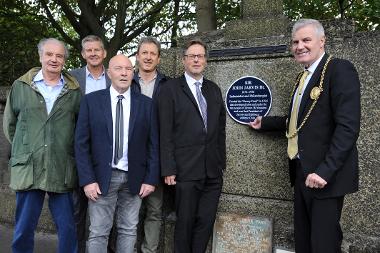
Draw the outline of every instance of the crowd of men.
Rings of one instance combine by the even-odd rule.
[[[144,37],[139,42],[136,56],[137,64],[136,71],[129,58],[122,54],[113,56],[105,68],[107,52],[101,38],[90,34],[82,40],[82,56],[86,63],[85,67],[66,72],[63,67],[69,55],[64,43],[54,38],[42,39],[38,45],[41,67],[33,68],[13,83],[4,112],[4,133],[12,145],[10,164],[11,174],[10,187],[16,191],[16,220],[12,249],[14,253],[33,253],[34,235],[46,194],[58,235],[58,253],[81,252],[121,252],[132,253],[136,251],[137,228],[140,221],[143,232],[140,250],[144,253],[158,252],[163,213],[164,184],[175,189],[175,204],[176,220],[173,251],[177,253],[204,253],[211,235],[223,184],[223,172],[226,167],[226,116],[222,93],[217,84],[205,78],[203,74],[207,64],[208,52],[206,44],[200,40],[191,40],[183,46],[182,59],[185,72],[181,77],[170,79],[157,70],[161,55],[161,45],[154,37]],[[297,79],[288,117],[258,117],[249,125],[256,130],[287,130],[291,180],[295,188],[294,202],[295,242],[296,252],[309,253],[341,252],[342,234],[339,223],[345,194],[358,191],[358,166],[356,145],[360,120],[360,85],[356,70],[349,61],[333,58],[324,52],[325,37],[322,25],[318,21],[308,19],[296,22],[293,28],[291,46],[296,62],[305,66],[304,74]],[[140,215],[140,206],[144,206],[145,215]]]

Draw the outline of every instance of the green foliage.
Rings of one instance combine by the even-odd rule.
[[[49,30],[47,22],[34,15],[26,15],[24,9],[20,9],[12,8],[20,2],[18,1],[8,1],[9,5],[8,10],[2,9],[0,11],[0,34],[2,34],[2,39],[0,42],[1,47],[0,52],[1,65],[0,70],[0,85],[11,85],[14,80],[31,68],[40,65],[37,49],[37,45],[41,37],[40,35],[47,37],[53,35],[53,32]],[[3,7],[4,2],[0,3]]]
[[[225,26],[226,22],[238,19],[240,16],[240,0],[216,0],[216,13],[217,25],[218,29],[226,27]]]
[[[39,7],[30,2],[30,6],[22,1],[15,0],[9,1],[0,0],[0,34],[2,34],[2,39],[0,42],[0,86],[6,86],[11,85],[13,81],[25,73],[33,67],[40,66],[37,45],[42,38],[52,37],[62,39],[57,31],[51,27],[50,23],[45,17],[38,15]],[[73,66],[78,66],[80,57],[73,51],[65,66],[67,67]]]
[[[164,47],[176,46],[176,38],[196,32],[196,0],[190,0],[63,0],[0,0],[0,31],[2,35],[0,54],[0,85],[10,85],[14,79],[26,72],[30,68],[39,64],[36,46],[40,39],[46,37],[53,37],[63,40],[67,43],[72,54],[66,64],[67,69],[81,66],[80,45],[81,38],[89,34],[96,34],[104,39],[110,57],[120,50],[130,55],[135,54],[137,43],[141,36],[155,36],[162,42]],[[322,20],[343,18],[355,20],[358,30],[370,30],[379,29],[380,19],[380,0],[284,0],[284,14],[293,20],[303,17],[313,18]],[[239,18],[241,0],[215,0],[216,8],[217,28],[224,28],[226,22]]]
[[[284,0],[284,14],[294,21],[300,18],[312,18],[321,20],[336,19],[351,19],[355,21],[358,30],[370,30],[379,29],[380,19],[380,1],[376,0],[336,0],[332,1],[328,0]]]

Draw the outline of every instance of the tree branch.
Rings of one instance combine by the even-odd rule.
[[[59,24],[54,18],[47,4],[48,3],[44,1],[46,0],[40,0],[40,2],[43,8],[44,9],[49,20],[52,24],[55,29],[59,32],[64,40],[69,44],[75,47],[75,41],[69,36],[65,33],[63,29]]]
[[[97,19],[94,15],[95,3],[94,1],[84,0],[79,0],[78,3],[79,7],[81,11],[81,21],[85,23],[86,27],[89,29],[89,33],[97,35],[103,39],[105,39],[105,30],[99,23],[99,19]],[[80,34],[82,36],[87,35],[89,34]]]
[[[80,23],[78,21],[78,16],[71,8],[66,2],[65,0],[55,0],[56,3],[61,6],[62,11],[64,12],[65,16],[68,20],[74,29],[78,34],[81,29]]]

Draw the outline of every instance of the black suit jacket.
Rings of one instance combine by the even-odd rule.
[[[84,96],[82,100],[75,134],[75,154],[80,186],[84,186],[91,183],[98,182],[103,195],[107,195],[112,171],[111,165],[113,153],[113,125],[111,107],[110,92],[109,88],[99,91],[93,92]],[[154,118],[153,113],[151,99],[135,92],[131,91],[131,103],[129,123],[128,142],[128,185],[129,189],[133,194],[137,194],[140,190],[142,183],[153,185],[157,185],[159,181],[159,166],[158,135],[157,129],[155,126],[156,122],[152,122]]]
[[[226,117],[224,105],[220,88],[210,80],[204,79],[202,92],[207,102],[207,115],[208,119],[206,132],[204,125],[197,103],[188,85],[184,76],[176,79],[172,79],[166,82],[161,88],[158,99],[160,130],[160,146],[161,172],[162,176],[176,175],[176,179],[180,181],[186,181],[203,179],[207,177],[214,178],[222,176],[223,171],[226,165],[225,129]]]
[[[323,85],[323,90],[315,106],[305,124],[300,130],[298,134],[298,145],[300,161],[303,168],[305,177],[311,173],[316,173],[328,182],[325,188],[313,190],[316,197],[332,197],[341,196],[358,190],[358,154],[356,144],[360,128],[360,84],[357,72],[353,65],[349,61],[340,59],[332,59],[327,68]],[[313,101],[310,97],[310,93],[313,87],[319,86],[322,70],[329,55],[325,54],[312,76],[304,92],[299,109],[298,127],[304,119],[311,106]],[[287,128],[286,121],[286,117],[265,117],[262,121],[262,130],[284,130]],[[295,160],[289,160],[291,181],[294,185],[295,173]],[[292,105],[290,105],[289,112],[289,119]]]
[[[75,77],[79,83],[82,94],[83,95],[85,94],[86,88],[86,66],[84,66],[84,67],[71,70],[69,73]],[[106,87],[106,88],[110,87],[111,83],[111,81],[106,72],[105,71]]]

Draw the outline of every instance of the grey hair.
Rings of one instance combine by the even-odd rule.
[[[326,35],[325,34],[324,29],[322,25],[318,20],[312,19],[301,19],[297,21],[296,21],[292,29],[292,36],[300,29],[306,26],[311,25],[315,28],[315,31],[317,35],[321,37]]]
[[[139,53],[141,46],[146,43],[151,43],[155,44],[158,50],[158,54],[160,57],[161,51],[161,44],[155,37],[147,36],[148,37],[143,37],[139,40],[137,49],[137,53]]]
[[[207,59],[208,57],[208,49],[206,43],[204,42],[200,39],[193,39],[189,41],[184,45],[182,52],[182,56],[185,57],[186,53],[186,52],[191,46],[196,45],[201,45],[205,50],[205,55]]]
[[[69,55],[69,51],[67,47],[64,42],[61,41],[57,39],[53,38],[45,38],[41,39],[37,46],[38,50],[38,53],[41,58],[43,54],[43,49],[46,43],[52,42],[55,43],[60,44],[64,49],[64,58],[65,60],[68,59]]]
[[[89,35],[85,37],[84,37],[81,42],[82,50],[83,51],[85,43],[90,42],[100,42],[102,49],[105,49],[103,40],[98,36],[94,35]]]

